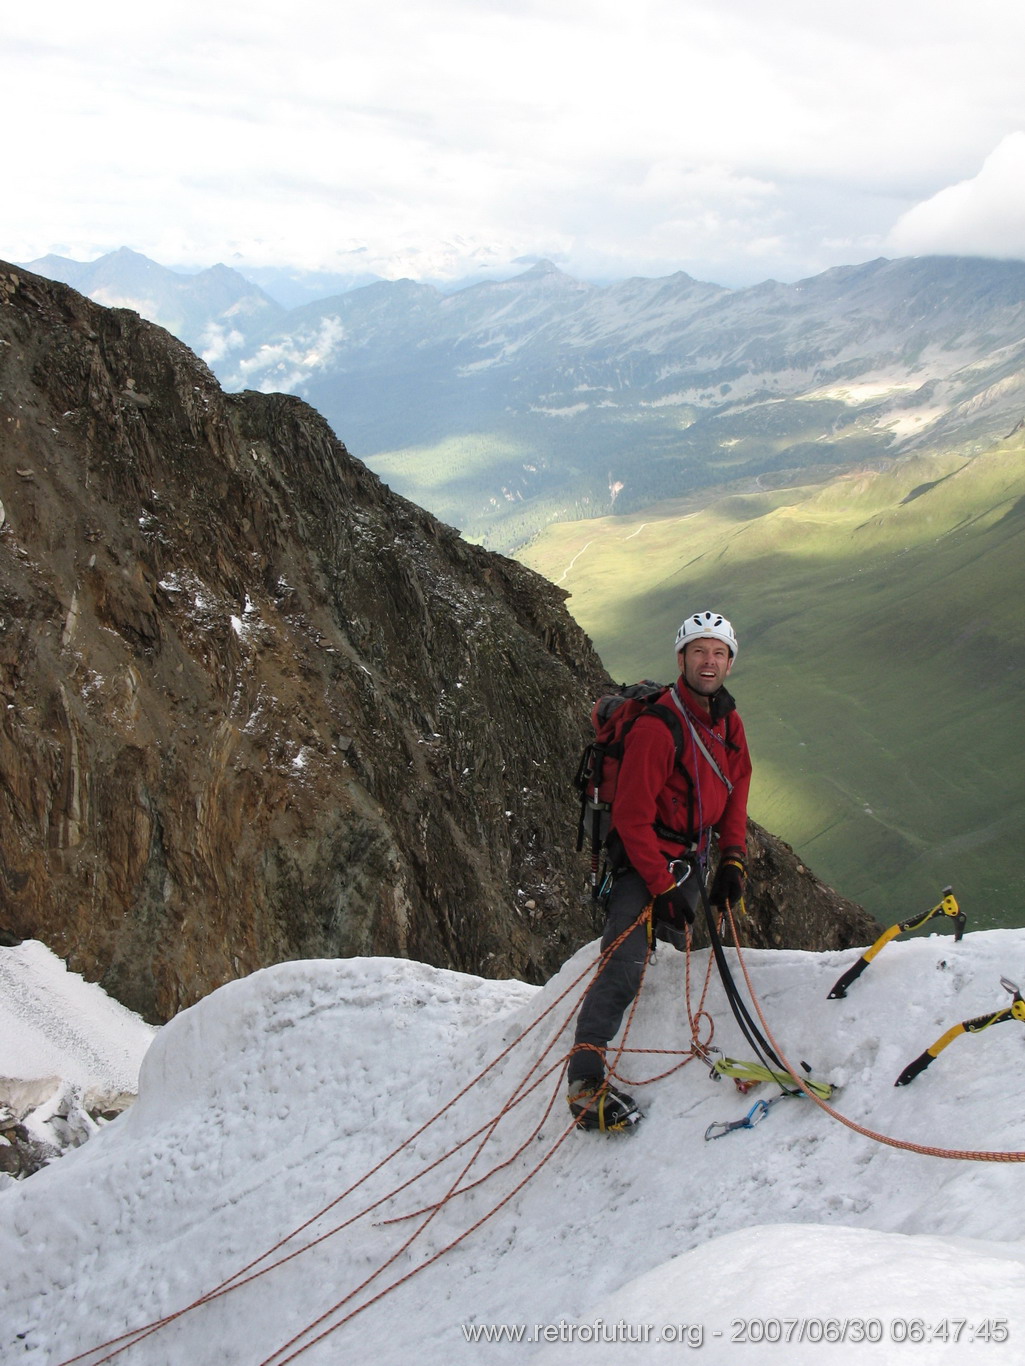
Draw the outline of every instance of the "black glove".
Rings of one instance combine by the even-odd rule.
[[[746,864],[743,851],[738,848],[727,848],[721,851],[720,860],[710,891],[710,900],[713,906],[736,908],[743,898],[747,873]]]
[[[653,917],[656,923],[661,922],[681,928],[684,923],[693,924],[694,915],[687,889],[681,884],[673,883],[667,890],[653,899]]]

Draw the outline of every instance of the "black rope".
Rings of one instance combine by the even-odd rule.
[[[731,972],[705,884],[699,867],[695,867],[699,882],[701,897],[709,933],[711,946],[721,981],[733,1015],[745,1038],[757,1055],[762,1064],[771,1070],[781,1071],[789,1075],[789,1068],[778,1056],[766,1039],[749,1013]],[[783,1094],[794,1094],[781,1084]]]

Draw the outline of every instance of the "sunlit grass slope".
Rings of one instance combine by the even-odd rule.
[[[549,522],[584,516],[597,501],[587,491],[586,483],[577,489],[574,482],[580,472],[572,465],[561,471],[552,468],[550,453],[524,436],[499,432],[476,431],[442,438],[436,443],[374,453],[369,461],[374,471],[393,489],[462,531],[468,540],[487,539],[497,548],[507,549],[528,539]]]
[[[747,725],[756,763],[751,815],[794,845],[818,873],[883,919],[901,919],[934,903],[944,883],[953,883],[973,924],[1025,925],[1025,448],[1018,437],[976,456],[923,456],[903,460],[887,471],[848,475],[829,484],[728,497],[699,512],[667,504],[635,516],[551,527],[520,557],[572,593],[568,606],[591,636],[611,673],[620,679],[672,676],[674,630],[686,612],[713,607],[731,616],[740,634],[741,652],[732,685]]]

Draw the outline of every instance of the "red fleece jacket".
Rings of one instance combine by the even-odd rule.
[[[751,774],[751,761],[743,725],[736,710],[728,718],[729,748],[726,743],[727,719],[711,724],[709,716],[680,678],[676,688],[695,731],[732,785],[730,793],[695,743],[683,716],[684,745],[682,761],[694,784],[693,803],[687,778],[675,761],[674,734],[661,718],[642,715],[634,724],[627,737],[612,810],[612,824],[622,841],[631,866],[641,875],[653,897],[661,894],[671,883],[667,860],[679,856],[683,846],[656,835],[653,827],[657,822],[675,831],[686,832],[692,823],[706,838],[708,830],[716,830],[720,846],[746,848],[747,805]],[[657,702],[675,710],[675,704],[667,691]]]

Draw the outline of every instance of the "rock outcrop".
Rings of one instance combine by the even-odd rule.
[[[225,981],[284,958],[388,953],[488,975],[541,979],[594,930],[574,846],[571,776],[605,671],[557,588],[513,561],[483,550],[389,490],[347,451],[313,409],[283,394],[224,394],[205,365],[171,336],[127,310],[101,308],[66,287],[0,264],[0,936],[37,938],[146,1019],[161,1021]],[[766,941],[816,948],[837,940],[836,898],[822,895],[789,936],[783,907]],[[839,932],[845,943],[865,942],[873,923],[862,913]]]

